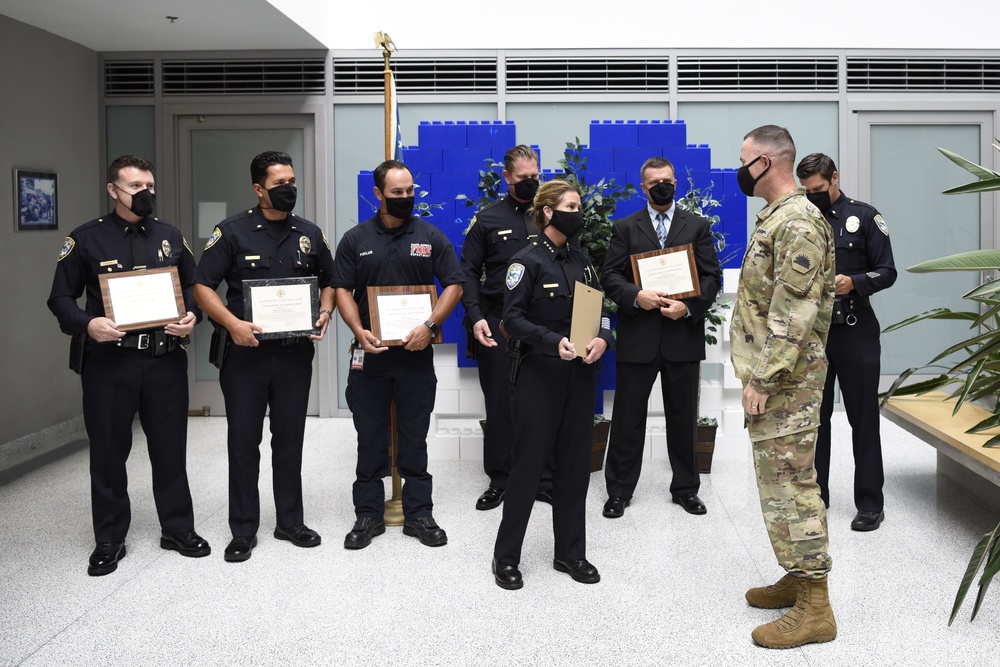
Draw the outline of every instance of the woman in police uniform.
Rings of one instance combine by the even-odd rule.
[[[569,339],[574,285],[578,281],[600,290],[592,263],[586,254],[566,242],[579,233],[583,222],[580,194],[572,184],[559,180],[542,184],[534,199],[533,216],[541,233],[534,242],[514,255],[507,272],[502,325],[512,340],[521,342],[523,356],[511,384],[511,404],[514,420],[513,466],[508,481],[503,514],[496,542],[492,567],[497,585],[508,590],[523,586],[519,565],[522,545],[545,460],[554,455],[553,504],[554,568],[583,583],[597,583],[601,575],[585,558],[585,509],[589,478],[597,362],[611,342],[609,319],[602,315],[600,333],[579,354]]]

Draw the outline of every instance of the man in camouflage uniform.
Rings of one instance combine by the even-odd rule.
[[[827,576],[833,563],[828,553],[827,519],[813,463],[827,366],[824,350],[830,326],[835,290],[834,240],[830,226],[794,180],[795,146],[787,130],[770,124],[751,131],[742,143],[738,181],[745,195],[762,197],[768,205],[760,212],[744,258],[731,325],[731,353],[735,372],[744,384],[742,403],[750,436],[763,514],[775,555],[787,574],[774,585],[750,589],[745,596],[751,606],[767,608],[793,607],[784,617],[753,630],[754,642],[772,648],[790,648],[809,643],[829,641],[836,637],[836,624],[827,594]]]

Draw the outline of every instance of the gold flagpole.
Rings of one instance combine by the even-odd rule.
[[[384,65],[384,130],[385,160],[393,159],[395,150],[396,132],[394,117],[394,98],[393,74],[390,65],[390,55],[396,48],[389,35],[379,30],[374,36],[376,47],[383,49]],[[395,404],[393,402],[390,413],[390,437],[388,443],[388,452],[392,481],[392,498],[385,503],[384,516],[384,523],[389,526],[401,526],[404,522],[401,499],[401,479],[397,468],[398,436]]]

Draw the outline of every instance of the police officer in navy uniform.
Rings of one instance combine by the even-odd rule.
[[[210,545],[194,531],[194,516],[186,468],[188,393],[187,358],[181,342],[193,329],[200,314],[192,296],[193,256],[178,229],[153,217],[155,203],[153,165],[141,157],[128,155],[117,158],[108,168],[107,191],[115,203],[113,212],[77,227],[65,240],[58,261],[48,304],[63,332],[74,336],[74,370],[82,373],[84,420],[90,443],[91,496],[96,547],[89,560],[88,574],[98,576],[112,573],[126,554],[125,539],[131,522],[126,463],[132,444],[132,422],[137,411],[147,442],[153,481],[153,493],[162,532],[159,546],[193,558],[209,555]],[[123,332],[105,311],[98,275],[118,276],[131,270],[176,267],[187,311],[177,322],[158,327]],[[76,300],[86,292],[86,305],[81,309]]]
[[[474,336],[480,384],[485,397],[486,417],[483,448],[483,468],[489,478],[489,486],[477,500],[476,508],[480,510],[494,509],[502,502],[510,468],[514,434],[510,408],[509,385],[505,372],[507,339],[499,327],[503,307],[504,281],[510,258],[538,235],[529,209],[539,184],[538,155],[529,145],[517,145],[505,153],[503,175],[508,187],[508,195],[478,211],[470,224],[462,250],[461,263],[464,279],[462,300],[466,313],[466,325]],[[551,503],[551,466],[547,466],[540,483],[536,498]]]
[[[447,543],[447,534],[433,519],[432,477],[427,471],[427,436],[436,393],[436,381],[431,340],[462,297],[462,276],[455,250],[443,232],[413,213],[415,200],[412,173],[401,161],[387,160],[374,169],[374,194],[381,204],[377,215],[349,230],[337,246],[334,284],[341,317],[354,335],[346,396],[358,436],[358,457],[353,494],[356,522],[343,543],[346,549],[360,549],[369,545],[373,537],[384,533],[384,477],[388,472],[390,406],[395,402],[398,439],[398,469],[402,480],[403,534],[415,537],[426,546],[440,546]],[[403,336],[403,345],[387,347],[373,334],[367,292],[369,286],[406,286],[433,285],[435,278],[444,288],[428,319]]]
[[[225,551],[226,562],[241,562],[250,558],[261,518],[258,484],[262,430],[266,411],[270,408],[272,467],[276,522],[274,537],[303,548],[320,545],[321,535],[304,525],[301,472],[304,433],[315,343],[325,335],[334,307],[334,291],[330,284],[334,260],[322,229],[292,212],[298,196],[291,156],[281,152],[263,152],[252,160],[250,170],[253,188],[259,200],[257,206],[228,218],[217,225],[208,241],[195,277],[195,297],[217,328],[217,365],[221,361],[220,380],[227,412],[229,469],[229,522],[233,538]],[[320,311],[313,335],[260,340],[256,335],[264,329],[245,319],[243,280],[296,278],[318,276]],[[226,305],[214,290],[225,279],[227,286]]]
[[[823,399],[815,462],[822,498],[828,507],[831,431],[835,380],[839,380],[843,402],[852,431],[855,466],[855,503],[858,513],[850,526],[854,531],[869,531],[877,529],[884,518],[883,473],[878,402],[878,387],[880,372],[880,325],[870,303],[870,295],[892,286],[897,277],[887,226],[879,212],[869,204],[848,198],[839,190],[839,175],[832,159],[820,152],[803,157],[796,171],[802,185],[807,188],[807,196],[823,213],[832,228],[836,242],[836,300],[826,349],[829,365]]]
[[[534,199],[534,217],[541,232],[537,240],[514,256],[506,274],[503,325],[511,337],[512,410],[514,417],[514,451],[501,522],[496,539],[492,569],[498,587],[517,590],[524,584],[520,570],[521,550],[540,476],[549,456],[554,454],[553,500],[554,568],[585,584],[601,581],[598,571],[586,558],[585,508],[589,479],[598,360],[613,340],[607,313],[602,311],[600,331],[581,351],[569,339],[576,281],[600,289],[593,265],[587,255],[567,241],[578,234],[584,222],[579,191],[567,181],[557,180],[542,184]]]

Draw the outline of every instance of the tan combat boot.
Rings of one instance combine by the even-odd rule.
[[[753,607],[769,609],[792,607],[798,598],[799,587],[798,578],[790,574],[786,574],[776,583],[768,586],[752,588],[746,592],[745,597],[748,603]]]
[[[784,649],[797,647],[810,643],[821,643],[835,639],[837,632],[836,623],[828,595],[827,578],[818,579],[799,579],[799,592],[794,606],[782,617],[775,621],[758,627],[752,633],[752,638],[757,644],[770,648]]]

